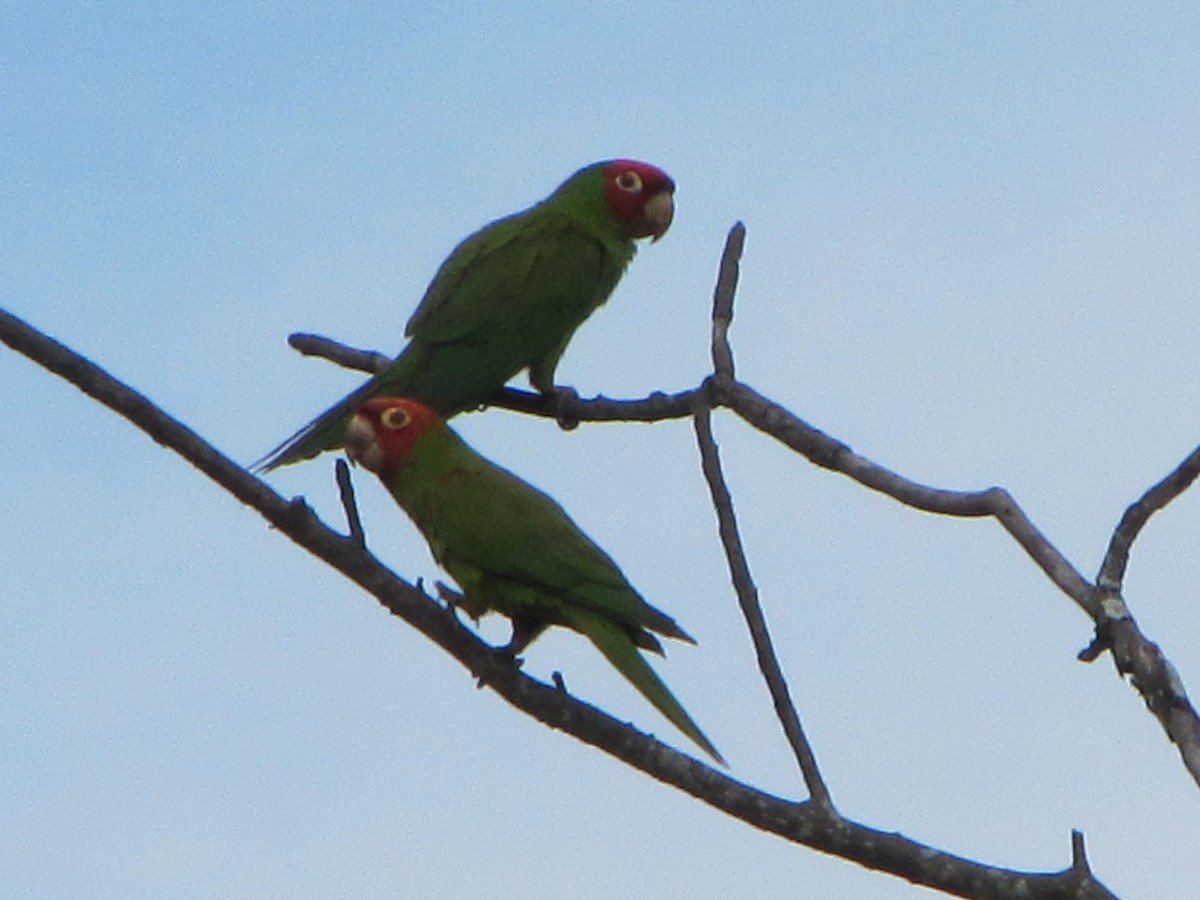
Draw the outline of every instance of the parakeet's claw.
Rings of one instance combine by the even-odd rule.
[[[437,596],[448,608],[456,608],[461,606],[465,600],[465,595],[455,590],[439,579],[435,584]]]
[[[534,621],[520,617],[513,617],[512,622],[512,633],[509,643],[497,649],[515,658],[545,629],[546,623],[539,621]]]
[[[451,587],[438,579],[435,583],[437,599],[441,600],[447,609],[452,611],[463,610],[476,624],[487,610],[487,606],[474,600],[470,596]]]
[[[561,430],[573,430],[579,426],[579,418],[572,408],[579,400],[579,394],[573,387],[555,385],[543,393],[552,401],[554,415]]]
[[[514,630],[514,634],[508,643],[494,648],[498,653],[514,659],[518,659],[518,655],[528,646],[530,639],[526,638],[518,638]]]

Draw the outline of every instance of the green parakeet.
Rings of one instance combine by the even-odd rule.
[[[341,446],[350,414],[367,399],[380,394],[399,395],[419,400],[447,417],[482,403],[521,370],[528,368],[532,384],[543,393],[553,391],[555,368],[576,328],[609,297],[636,251],[635,238],[661,238],[673,220],[675,183],[657,167],[631,160],[597,162],[576,172],[547,199],[526,210],[494,222],[462,241],[442,264],[406,326],[407,345],[393,363],[261,459],[255,467],[267,471]]]
[[[430,409],[412,400],[377,396],[364,404],[349,421],[345,445],[351,458],[376,474],[426,538],[436,560],[455,580],[464,593],[457,604],[474,617],[493,610],[510,618],[514,634],[508,648],[516,655],[549,625],[561,625],[585,635],[663,715],[717,761],[725,762],[638,650],[663,651],[655,634],[695,643],[671,618],[644,601],[611,558],[584,534],[552,498],[476,453]]]

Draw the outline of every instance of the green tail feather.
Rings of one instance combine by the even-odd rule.
[[[447,418],[483,403],[517,373],[524,363],[511,355],[482,353],[474,342],[428,344],[415,340],[410,342],[392,363],[253,464],[252,471],[264,472],[317,456],[324,451],[338,449],[344,444],[346,426],[351,416],[366,400],[379,395],[401,396],[420,402]]]
[[[344,442],[347,425],[354,411],[364,402],[382,389],[376,376],[316,418],[275,448],[253,463],[250,468],[254,473],[264,473],[283,466],[315,457],[324,451],[339,448]]]
[[[664,683],[641,655],[630,637],[620,626],[608,619],[577,608],[562,610],[572,628],[587,636],[621,674],[654,706],[673,724],[718,763],[727,766],[724,758],[698,727]]]
[[[251,472],[262,473],[314,457],[325,451],[339,449],[344,443],[347,424],[354,413],[365,401],[376,395],[394,393],[409,396],[436,407],[439,403],[420,392],[409,390],[423,357],[411,343],[395,361],[251,465]]]

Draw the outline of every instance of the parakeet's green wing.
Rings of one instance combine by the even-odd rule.
[[[538,297],[546,288],[562,297],[579,297],[578,301],[555,304],[575,309],[574,315],[586,317],[611,291],[632,254],[632,242],[604,238],[563,212],[544,205],[498,221],[464,240],[440,267],[407,324],[404,335],[432,343],[452,341],[477,331],[483,322],[501,320],[512,314],[539,312],[546,302]],[[537,283],[538,276],[553,272],[566,278],[544,286]],[[589,295],[600,293],[600,300],[593,303]]]
[[[415,399],[445,415],[479,403],[519,372],[564,344],[584,320],[611,294],[634,252],[633,243],[599,236],[571,217],[549,208],[498,223],[462,246],[439,271],[407,328],[413,347],[425,357],[423,367],[395,384],[382,372],[380,387],[389,393]]]
[[[448,416],[482,403],[522,369],[552,359],[548,376],[553,377],[552,363],[578,326],[609,296],[635,251],[632,241],[598,233],[580,221],[545,203],[524,213],[503,219],[462,242],[440,269],[406,328],[412,340],[394,363],[263,458],[255,467],[268,470],[338,447],[344,439],[345,424],[355,409],[372,396],[388,394],[410,397]]]
[[[587,537],[553,499],[500,467],[479,456],[448,430],[438,435],[428,435],[418,443],[410,469],[404,473],[396,494],[433,546],[447,547],[455,559],[483,571],[558,594],[567,601],[626,624],[691,642],[691,638],[670,617],[645,602],[606,553]]]

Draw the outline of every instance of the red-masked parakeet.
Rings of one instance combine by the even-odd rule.
[[[482,403],[521,370],[528,368],[532,384],[543,393],[553,390],[555,367],[577,327],[609,297],[636,251],[635,238],[661,238],[673,219],[675,182],[653,165],[629,160],[597,162],[575,173],[542,203],[490,224],[461,242],[439,269],[404,331],[410,342],[392,364],[261,459],[256,466],[267,471],[341,446],[350,414],[367,399],[383,393],[417,399],[447,417]]]
[[[552,498],[475,452],[432,410],[412,400],[378,396],[366,402],[350,420],[345,443],[350,457],[377,475],[425,537],[437,562],[453,577],[464,593],[457,604],[474,617],[493,610],[510,617],[514,634],[508,649],[517,654],[549,625],[565,626],[585,635],[662,714],[718,762],[724,760],[638,651],[663,652],[656,634],[695,643],[669,616],[649,605],[631,585],[611,558],[584,534]]]

